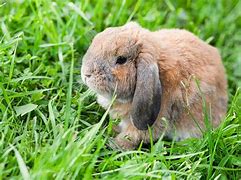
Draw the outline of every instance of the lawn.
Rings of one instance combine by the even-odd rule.
[[[176,0],[147,0],[118,0],[114,1],[108,0],[57,1],[37,0],[0,0],[0,179],[135,179],[241,179],[241,88],[241,34],[241,0],[198,0],[194,1]],[[96,33],[109,26],[116,26],[121,25],[131,20],[139,22],[142,26],[152,30],[164,28],[185,28],[220,50],[227,73],[229,88],[229,107],[226,117],[219,128],[205,133],[202,139],[189,139],[180,142],[164,141],[160,140],[148,146],[131,151],[123,151],[111,148],[112,126],[117,120],[110,119],[107,113],[96,102],[95,95],[81,83],[80,70],[82,57]]]

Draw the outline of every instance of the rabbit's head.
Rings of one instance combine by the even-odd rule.
[[[117,101],[124,103],[128,102],[132,102],[131,117],[133,122],[136,127],[141,130],[145,130],[154,123],[160,110],[161,102],[161,84],[159,76],[159,71],[157,63],[154,57],[155,55],[154,49],[149,43],[148,38],[141,38],[149,33],[137,24],[132,22],[120,27],[108,28],[102,32],[96,35],[91,44],[84,57],[81,72],[82,79],[86,85],[97,93],[107,98],[111,98],[114,92],[117,94]],[[145,41],[142,39],[148,39]]]

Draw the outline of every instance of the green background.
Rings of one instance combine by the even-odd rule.
[[[53,1],[35,0],[17,1],[12,0],[8,1],[0,1],[0,179],[14,178],[37,179],[64,179],[77,178],[96,179],[100,178],[111,179],[141,179],[145,178],[150,179],[160,178],[175,179],[241,179],[241,131],[240,127],[241,117],[241,97],[239,87],[241,87],[241,1],[235,0],[202,0],[190,1],[178,0],[148,1],[140,0],[134,1],[106,0],[66,1],[59,0]],[[108,121],[105,111],[98,106],[95,100],[95,95],[82,85],[80,78],[81,59],[95,34],[110,26],[122,25],[131,20],[140,23],[143,27],[153,30],[165,28],[185,28],[220,50],[226,70],[229,84],[229,109],[225,121],[217,130],[208,132],[200,139],[191,139],[181,142],[160,141],[145,148],[133,151],[124,152],[110,147],[112,134],[111,127],[116,120]]]

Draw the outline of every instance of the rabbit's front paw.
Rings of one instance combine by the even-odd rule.
[[[134,140],[129,136],[127,135],[123,135],[122,133],[120,134],[116,137],[115,138],[114,140],[117,146],[123,150],[131,150],[136,148],[136,144]]]

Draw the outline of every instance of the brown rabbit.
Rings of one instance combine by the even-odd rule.
[[[115,130],[119,132],[114,141],[121,147],[125,149],[134,149],[142,140],[145,144],[150,142],[150,132],[147,127],[151,129],[153,140],[156,140],[164,134],[165,136],[179,140],[191,137],[200,137],[205,129],[203,104],[203,100],[205,99],[211,123],[215,128],[219,125],[226,112],[227,104],[227,85],[225,73],[218,50],[201,40],[191,33],[185,30],[175,29],[168,29],[152,32],[141,27],[137,23],[131,22],[123,26],[119,27],[108,28],[96,36],[93,41],[83,59],[83,63],[81,71],[82,78],[85,84],[97,93],[97,102],[105,108],[110,104],[112,96],[115,90],[117,98],[110,110],[111,118],[120,118],[121,122]]]

